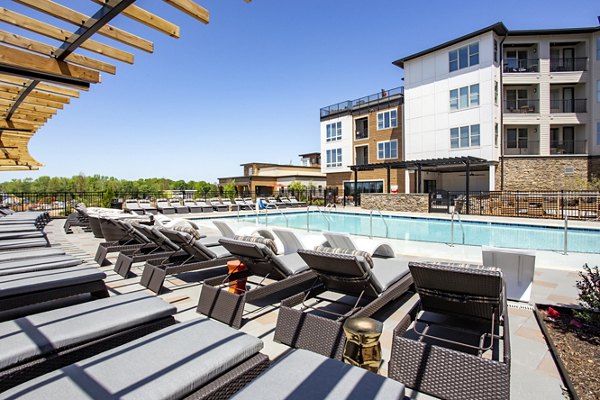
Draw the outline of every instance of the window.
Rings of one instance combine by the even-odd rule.
[[[596,59],[599,60],[600,60],[600,36],[596,38]]]
[[[528,93],[527,89],[515,89],[513,90],[507,90],[507,95],[506,106],[508,110],[512,111],[519,110],[525,107],[528,107],[529,102],[528,99]]]
[[[494,134],[495,132],[494,140],[495,146],[498,147],[499,135],[499,124],[497,123],[495,123],[494,128]]]
[[[450,110],[453,111],[465,108],[474,107],[479,106],[479,84],[474,84],[476,85],[467,86],[456,89],[450,91]]]
[[[328,142],[340,140],[342,139],[341,120],[340,122],[330,123],[332,124],[327,124],[326,129],[326,141]]]
[[[342,150],[341,148],[338,148],[334,149],[328,149],[326,152],[326,167],[341,167],[342,165]]]
[[[377,115],[378,124],[377,125],[377,129],[379,130],[397,127],[397,109],[387,111],[383,112],[379,112]]]
[[[390,141],[378,142],[378,160],[387,159],[394,159],[398,158],[398,151],[397,147],[398,141],[396,140],[392,140]]]
[[[450,133],[450,144],[452,149],[480,146],[480,124],[475,125],[466,126],[455,128],[451,128]]]
[[[498,82],[496,81],[494,81],[494,102],[496,106],[498,105],[499,89]]]
[[[496,64],[498,61],[498,41],[495,39],[494,38],[493,45],[493,59]]]
[[[479,44],[480,43],[476,42],[460,48],[449,52],[449,71],[451,72],[471,66],[479,64]]]
[[[597,102],[600,103],[600,80],[598,80],[597,83]]]
[[[528,132],[527,128],[507,128],[507,148],[528,148]]]

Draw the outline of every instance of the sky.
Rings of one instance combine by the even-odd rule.
[[[181,26],[181,38],[175,39],[119,15],[111,24],[155,42],[155,53],[147,54],[95,34],[94,40],[133,52],[136,63],[130,65],[81,50],[82,54],[117,65],[117,75],[102,73],[102,83],[93,86],[50,119],[29,142],[31,156],[46,165],[38,171],[0,172],[0,181],[48,176],[102,175],[125,179],[157,177],[214,182],[220,177],[242,176],[242,163],[261,162],[299,165],[299,154],[319,151],[319,108],[402,86],[403,71],[393,61],[501,21],[511,30],[565,28],[597,26],[600,6],[597,0],[491,1],[303,0],[195,0],[211,12],[209,25],[202,24],[159,0],[138,0],[136,4]],[[2,6],[71,30],[73,26],[28,9],[14,2],[2,0]],[[94,2],[81,0],[59,0],[61,4],[90,15],[98,8]],[[40,41],[36,35],[0,22],[0,28]]]

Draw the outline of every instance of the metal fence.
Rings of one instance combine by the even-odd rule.
[[[175,201],[186,199],[198,199],[204,201],[208,201],[215,198],[220,199],[251,198],[253,202],[258,198],[264,198],[273,197],[277,199],[284,197],[293,197],[310,205],[326,206],[328,204],[342,203],[344,199],[339,199],[337,195],[337,188],[329,188],[298,190],[294,191],[285,189],[269,191],[262,190],[253,192],[245,191],[227,191],[222,189],[217,190],[201,191],[194,192],[185,190],[151,191],[143,191],[118,193],[96,192],[52,192],[38,193],[34,192],[0,193],[1,207],[6,207],[16,211],[48,211],[52,217],[63,217],[70,214],[78,203],[83,203],[89,207],[109,207],[121,209],[126,199],[148,199],[153,202],[163,198]]]
[[[523,217],[558,219],[567,218],[571,219],[594,220],[600,219],[600,191],[562,191],[558,192],[536,191],[518,191],[468,192],[453,192],[438,191],[430,194],[429,199],[429,212],[452,212],[458,205],[461,209],[461,213],[473,215]]]

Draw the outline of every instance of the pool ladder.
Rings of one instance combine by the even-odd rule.
[[[384,224],[385,228],[385,233],[386,231],[385,237],[388,238],[389,234],[389,228],[387,223],[380,209],[374,209],[370,210],[370,233],[369,238],[372,239],[373,237],[373,213],[376,211],[381,218]]]
[[[465,242],[465,236],[464,227],[461,220],[459,211],[458,210],[454,210],[451,215],[451,241],[449,245],[450,247],[454,247],[454,224],[455,214],[461,228],[462,238],[462,243],[464,246]]]
[[[331,231],[331,219],[325,214],[323,212],[319,206],[311,205],[309,205],[306,210],[306,226],[307,232],[310,232],[310,212],[311,207],[314,207],[325,220],[327,222],[328,230],[329,231]]]

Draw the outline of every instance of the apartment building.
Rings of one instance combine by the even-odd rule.
[[[470,190],[552,190],[573,188],[576,181],[600,175],[600,27],[560,29],[509,31],[501,22],[395,61],[395,65],[404,69],[404,160],[450,159],[468,156],[479,161],[469,169]],[[442,166],[424,169],[419,177],[425,192],[437,189],[465,190],[465,167]]]
[[[405,174],[401,171],[395,170],[389,173],[384,170],[376,169],[361,172],[359,177],[352,168],[356,166],[364,166],[376,163],[382,163],[403,160],[403,118],[402,114],[403,88],[383,89],[378,93],[353,100],[348,100],[320,109],[321,171],[327,175],[327,187],[337,187],[340,195],[345,192],[351,194],[356,186],[358,192],[404,192],[405,184]]]

